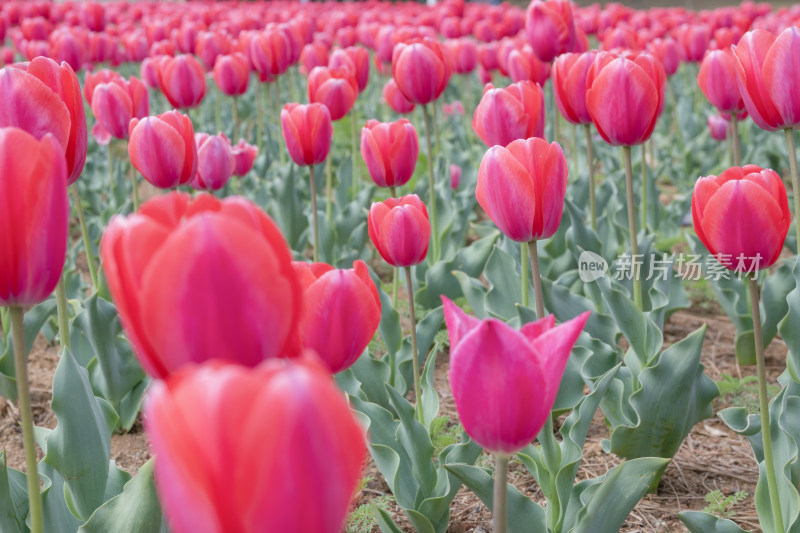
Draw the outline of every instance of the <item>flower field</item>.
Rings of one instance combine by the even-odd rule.
[[[800,532],[800,189],[795,132],[800,123],[800,8],[749,3],[710,10],[577,5],[565,0],[533,0],[526,7],[447,0],[430,4],[370,2],[4,2],[0,11],[0,533],[399,533]]]

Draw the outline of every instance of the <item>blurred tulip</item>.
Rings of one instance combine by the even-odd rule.
[[[701,64],[697,80],[700,88],[708,100],[720,112],[737,114],[745,110],[736,75],[736,58],[731,50],[715,50],[707,53]]]
[[[92,98],[95,87],[103,83],[107,83],[113,80],[120,80],[125,79],[116,71],[108,69],[100,69],[96,71],[87,72],[84,80],[83,93],[87,103],[91,106]]]
[[[478,62],[478,48],[473,39],[465,38],[448,41],[445,43],[445,47],[453,62],[453,71],[460,74],[467,74],[474,71]]]
[[[316,165],[322,163],[327,157],[330,149],[333,131],[330,112],[326,106],[319,103],[305,105],[290,103],[284,106],[280,117],[283,136],[290,156],[297,165],[301,166]]]
[[[191,198],[186,194],[174,192],[148,200],[134,216],[113,218],[105,231],[100,248],[104,271],[126,333],[142,366],[151,376],[162,379],[188,364],[219,359],[254,367],[264,360],[293,353],[302,294],[291,265],[290,251],[276,224],[256,205],[239,196],[220,201],[205,193]]]
[[[380,322],[381,310],[380,300],[375,283],[371,279],[368,268],[362,260],[353,262],[353,268],[338,270],[324,263],[293,262],[295,272],[303,290],[303,306],[299,326],[300,344],[304,348],[313,350],[322,360],[333,375],[347,369],[361,356],[374,335]]]
[[[426,206],[415,193],[399,198],[390,198],[382,202],[373,203],[370,209],[368,219],[368,231],[371,241],[385,261],[395,267],[409,267],[422,262],[427,254],[431,231],[431,227]]]
[[[52,134],[45,133],[40,140],[24,130],[14,127],[1,127],[0,132],[0,211],[4,214],[0,240],[0,306],[32,306],[48,298],[58,283],[64,266],[68,239],[69,207],[67,192],[67,171],[63,147]]]
[[[452,62],[437,41],[429,38],[415,40],[409,43],[399,43],[394,47],[392,59],[392,76],[400,92],[411,102],[418,104],[427,104],[439,98],[446,87],[452,73]]]
[[[550,75],[550,66],[546,63],[540,61],[533,51],[532,47],[526,44],[520,49],[515,49],[511,51],[508,57],[508,69],[510,77],[514,82],[525,81],[530,81],[543,87]]]
[[[364,435],[343,395],[316,361],[283,363],[271,360],[254,369],[216,363],[209,363],[165,381],[154,383],[145,402],[144,421],[153,452],[158,458],[155,465],[155,480],[166,517],[174,533],[255,533],[260,531],[340,533],[360,477],[366,452]],[[309,508],[303,499],[312,492],[317,504]],[[204,501],[203,507],[192,506],[196,501]],[[197,438],[202,433],[208,438]]]
[[[655,39],[648,44],[648,50],[661,61],[667,75],[672,76],[677,70],[680,65],[681,59],[681,54],[678,43],[674,40],[670,38],[664,39]]]
[[[160,115],[146,117],[140,120],[134,119],[130,122],[128,151],[131,163],[143,176],[153,186],[163,189],[168,189],[189,183],[194,178],[197,168],[197,150],[192,122],[189,117],[176,111],[170,111]]]
[[[452,189],[455,190],[459,187],[461,181],[462,173],[462,169],[459,165],[451,164],[449,169],[450,171],[450,184]]]
[[[353,46],[347,48],[335,50],[330,56],[328,66],[332,68],[345,68],[351,71],[357,83],[359,93],[364,91],[369,81],[369,53],[365,48],[357,46]]]
[[[94,87],[91,105],[94,116],[97,120],[96,127],[102,128],[104,132],[117,139],[127,139],[129,134],[129,125],[132,118],[145,118],[149,112],[149,95],[143,83],[135,77],[131,77],[130,82],[120,78],[107,83],[102,83]]]
[[[218,56],[213,69],[214,80],[221,92],[229,96],[238,96],[242,95],[247,91],[250,74],[250,67],[246,57],[241,52],[228,55],[222,55]]]
[[[554,91],[557,105],[563,117],[572,124],[591,124],[592,119],[587,108],[586,100],[587,84],[587,75],[597,53],[592,51],[580,54],[571,53],[562,55],[554,61],[552,71]]]
[[[495,318],[480,320],[468,315],[446,297],[442,296],[445,317],[451,349],[449,380],[458,413],[465,430],[476,443],[493,453],[514,454],[530,444],[545,424],[551,412],[570,353],[590,314],[588,311],[558,326],[553,315],[525,325],[519,331]]]
[[[786,190],[780,177],[775,171],[752,165],[741,167],[731,167],[718,176],[700,177],[696,183],[692,199],[692,212],[694,228],[698,236],[709,251],[726,268],[739,272],[752,272],[770,267],[780,256],[791,221]]]
[[[496,88],[490,84],[485,87],[483,96],[474,113],[472,127],[480,139],[488,146],[498,145],[505,146],[517,139],[527,139],[531,137],[543,137],[545,124],[544,96],[540,86],[529,81],[524,81],[511,84],[505,88]]]
[[[685,60],[692,62],[700,62],[704,56],[709,47],[711,37],[711,33],[708,27],[704,25],[686,24],[680,27],[675,34],[683,48]]]
[[[707,119],[707,125],[708,125],[711,137],[719,141],[723,141],[727,139],[729,122],[722,115],[710,115]]]
[[[247,52],[253,67],[259,74],[262,81],[267,82],[274,81],[275,77],[286,72],[291,62],[291,43],[287,34],[281,31],[272,29],[257,33],[249,41]]]
[[[533,0],[527,8],[525,27],[529,41],[539,59],[544,62],[551,63],[560,54],[573,51],[575,44],[575,28],[570,0],[551,0],[547,1]]]
[[[199,105],[206,93],[205,71],[200,63],[194,56],[186,55],[180,55],[173,58],[168,58],[160,62],[158,72],[159,86],[170,104],[177,109],[193,108]]]
[[[358,96],[358,86],[353,71],[346,68],[315,67],[308,75],[308,95],[310,103],[319,103],[328,108],[332,120],[336,121],[346,116],[355,103]]]
[[[233,175],[243,177],[250,171],[258,154],[258,150],[257,146],[249,144],[243,139],[241,139],[238,144],[232,146],[232,151],[235,163]]]
[[[201,60],[207,70],[212,70],[215,66],[218,58],[229,53],[231,48],[230,39],[224,34],[217,32],[202,32],[197,35],[195,43],[195,53]],[[249,63],[248,65],[248,75],[249,73]]]
[[[192,187],[197,190],[207,190],[214,191],[222,189],[231,177],[235,169],[235,160],[230,142],[224,134],[212,135],[205,133],[195,133],[195,140],[197,151],[197,171],[191,182]]]
[[[318,66],[324,66],[328,65],[328,48],[320,42],[314,42],[304,46],[300,58],[300,72],[306,75],[314,68]]]
[[[399,89],[394,79],[389,79],[384,86],[382,93],[384,101],[390,106],[395,113],[402,114],[410,113],[415,109],[415,104],[407,99]]]
[[[378,187],[398,187],[406,184],[413,174],[417,162],[419,149],[418,136],[414,127],[407,119],[401,119],[395,122],[382,123],[375,120],[369,120],[361,132],[361,154],[371,177]]]

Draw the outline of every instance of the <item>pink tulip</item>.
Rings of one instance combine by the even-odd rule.
[[[472,127],[476,133],[487,146],[499,145],[504,147],[515,140],[544,136],[545,116],[545,105],[543,92],[539,86],[529,81],[523,81],[512,84],[505,88],[496,88],[490,84],[485,87],[483,96],[474,113]]]
[[[550,67],[547,63],[540,61],[533,51],[532,47],[526,44],[520,49],[514,49],[510,51],[507,61],[507,66],[509,75],[514,82],[525,81],[530,81],[543,86],[550,76]]]
[[[411,194],[398,199],[390,198],[383,202],[372,203],[368,217],[368,231],[371,241],[385,261],[393,266],[400,267],[413,266],[423,261],[427,254],[431,231],[431,227],[426,207],[416,194]]]
[[[513,454],[530,444],[543,427],[551,412],[570,353],[590,314],[588,311],[556,327],[553,315],[525,325],[519,331],[495,318],[482,320],[469,316],[447,298],[442,296],[445,317],[451,349],[449,379],[457,411],[466,432],[481,446],[491,452]]]
[[[356,46],[335,50],[330,56],[328,66],[332,68],[342,68],[349,69],[352,73],[356,80],[359,94],[364,91],[369,81],[369,53],[365,48]]]
[[[195,140],[197,151],[197,171],[194,178],[191,182],[192,187],[197,190],[207,190],[214,191],[222,189],[234,173],[235,161],[230,142],[224,134],[214,135],[203,133],[195,133]]]
[[[560,54],[573,51],[575,44],[576,35],[571,4],[569,0],[550,0],[546,2],[538,0],[533,0],[527,8],[525,27],[529,41],[539,59],[544,62],[550,63]]]
[[[258,147],[247,143],[245,139],[241,139],[238,144],[232,146],[232,152],[235,160],[234,173],[235,176],[243,177],[250,171],[258,154]]]
[[[723,141],[727,139],[729,121],[724,117],[720,115],[710,115],[707,120],[710,132],[712,138],[719,141]]]
[[[250,68],[246,56],[240,53],[236,53],[229,55],[221,55],[217,57],[213,70],[214,80],[221,92],[229,96],[239,96],[243,94],[247,91],[250,74]]]
[[[587,79],[588,72],[595,59],[596,53],[592,51],[580,54],[573,53],[561,55],[553,64],[552,74],[554,91],[558,108],[564,118],[572,124],[591,124],[592,120],[586,105]]]
[[[697,79],[699,87],[712,105],[720,112],[738,114],[745,110],[744,103],[740,92],[736,74],[736,58],[731,50],[714,50],[708,52],[702,61]]]
[[[437,41],[429,38],[425,38],[406,43],[400,43],[395,46],[392,57],[392,76],[399,89],[408,100],[416,104],[426,104],[438,99],[448,84],[452,71],[452,61]]]
[[[461,181],[462,173],[462,169],[459,165],[451,164],[449,169],[450,171],[450,180],[451,188],[455,191],[459,186]]]
[[[330,149],[333,131],[330,112],[326,106],[316,103],[305,105],[291,103],[284,106],[280,117],[283,136],[289,153],[294,162],[301,166],[315,165],[323,162],[327,157]]]
[[[171,111],[160,115],[147,117],[140,120],[134,119],[130,122],[128,152],[131,163],[150,184],[162,189],[168,189],[189,183],[194,178],[197,168],[197,150],[192,122],[189,117],[176,111]]]
[[[103,137],[107,134],[117,139],[127,139],[129,134],[129,124],[132,118],[143,118],[149,114],[149,95],[145,86],[138,78],[132,76],[129,82],[120,77],[96,86],[92,92],[91,108],[97,120],[92,134],[96,137]]]
[[[313,42],[304,46],[300,58],[300,72],[306,75],[314,68],[318,66],[324,66],[328,65],[328,50],[326,46],[320,42]]]
[[[323,104],[328,108],[332,120],[336,121],[346,116],[355,103],[358,96],[358,86],[354,72],[346,68],[315,67],[308,75],[308,94],[310,102]]]
[[[410,113],[415,109],[415,104],[407,99],[400,91],[394,79],[389,79],[384,86],[382,93],[384,101],[390,106],[395,113],[402,114]]]
[[[206,93],[205,71],[200,63],[194,56],[186,55],[180,55],[173,58],[167,58],[160,63],[158,71],[159,86],[171,105],[178,109],[193,108],[199,105]]]
[[[396,122],[381,123],[376,120],[369,120],[361,133],[361,153],[371,177],[378,187],[399,187],[408,182],[414,171],[418,157],[419,147],[417,132],[412,124],[407,119],[401,119]]]

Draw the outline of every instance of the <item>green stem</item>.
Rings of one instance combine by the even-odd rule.
[[[26,463],[30,526],[31,533],[43,533],[43,514],[37,463],[37,457],[30,392],[29,388],[23,315],[23,310],[19,307],[9,307],[14,345],[14,355],[18,393],[19,410],[20,414]]]
[[[65,281],[63,272],[55,289],[59,334],[60,341],[62,348],[70,349],[69,322]]]
[[[241,181],[245,178],[243,177],[233,177],[233,182],[234,194],[240,196],[242,195],[242,188]]]
[[[218,90],[215,93],[215,113],[216,127],[218,133],[222,130],[222,120],[221,116],[222,112],[222,92]]]
[[[591,124],[585,124],[584,126],[587,145],[587,159],[589,170],[589,188],[590,210],[591,227],[596,233],[597,229],[597,216],[596,203],[595,184],[594,171],[593,150],[591,130]]]
[[[392,293],[392,302],[395,309],[397,309],[398,305],[399,280],[399,267],[395,267],[393,270]]]
[[[755,275],[749,278],[749,289],[753,319],[756,356],[759,387],[759,399],[761,422],[761,431],[763,446],[766,475],[769,495],[775,527],[775,531],[781,533],[785,531],[780,503],[773,455],[770,425],[769,402],[767,390],[765,363],[760,313],[758,285]]]
[[[437,262],[439,258],[438,228],[437,224],[435,187],[433,165],[433,156],[431,138],[432,129],[430,112],[427,105],[422,106],[425,121],[426,131],[427,154],[429,181],[429,203],[428,208],[430,212],[432,248],[433,254],[433,263]]]
[[[313,222],[313,239],[314,243],[313,254],[314,263],[319,261],[319,241],[318,224],[317,203],[316,186],[314,172],[314,165],[309,165],[310,184]]]
[[[393,198],[397,198],[397,195],[396,186],[390,186],[390,189],[391,195]]]
[[[509,457],[501,453],[495,453],[494,491],[493,498],[493,510],[494,533],[507,533],[507,528],[508,513],[507,506],[507,482]]]
[[[356,118],[355,105],[351,112],[350,123],[351,121],[351,147],[352,169],[352,177],[353,181],[352,186],[352,196],[355,198],[358,192],[360,179],[357,162],[357,153],[356,149],[357,145],[357,133]]]
[[[667,89],[671,102],[673,125],[676,132],[679,145],[680,153],[683,153],[685,145],[684,137],[679,122],[677,100],[673,86],[671,81],[668,81],[667,85]]]
[[[326,160],[325,166],[326,180],[326,217],[329,224],[331,223],[332,217],[333,190],[332,181],[332,172],[331,155],[329,154]]]
[[[529,251],[529,242],[521,242],[521,271],[522,293],[522,306],[527,307],[529,303],[529,286],[528,273]]]
[[[573,160],[575,176],[577,179],[578,173],[579,164],[578,145],[578,133],[577,135],[578,128],[578,124],[572,124],[572,144]]]
[[[107,143],[107,165],[111,197],[116,201],[116,186],[114,174],[113,169],[113,163],[112,142]]]
[[[411,274],[411,269],[407,266],[405,269],[408,296],[411,327],[412,351],[412,357],[414,377],[415,405],[416,414],[420,423],[424,424],[422,409],[421,387],[419,358],[417,338],[413,291],[412,279]]]
[[[736,114],[734,113],[731,117],[732,145],[734,161],[734,166],[740,167],[742,163],[741,156],[741,151],[739,135],[738,124],[738,119]]]
[[[138,212],[140,203],[138,187],[138,174],[135,170],[131,177],[133,190],[132,191],[134,212]]]
[[[634,199],[631,156],[631,146],[623,146],[623,156],[625,169],[629,231],[631,250],[631,255],[632,277],[634,297],[636,305],[639,310],[643,309],[642,287],[639,272],[639,267],[637,262],[638,248]]]
[[[256,86],[255,105],[256,109],[257,131],[257,145],[259,153],[262,153],[263,149],[264,124],[263,109],[262,82],[261,84],[257,79]]]
[[[531,240],[529,248],[532,271],[532,277],[534,288],[534,293],[537,316],[538,320],[544,318],[545,314],[543,299],[543,294],[541,280],[540,268],[538,256],[537,240]]]
[[[800,177],[798,177],[798,164],[796,155],[794,135],[792,128],[785,128],[785,135],[790,165],[792,185],[792,193],[795,211],[795,224],[797,243],[797,249],[800,250],[800,220],[797,218],[800,217]]]
[[[433,123],[434,139],[435,137],[436,142],[435,146],[438,151],[441,146],[441,141],[439,124],[438,115],[438,109],[435,101],[431,102]]]
[[[0,326],[2,330],[3,339],[8,339],[9,330],[10,326],[9,320],[8,309],[5,307],[0,307]]]
[[[239,123],[238,106],[238,97],[234,96],[233,98],[232,113],[233,121],[232,119],[233,125],[233,133],[231,141],[235,143],[236,141],[236,137],[238,133],[240,125]]]
[[[646,165],[646,143],[641,144],[641,177],[642,181],[641,183],[642,187],[641,216],[641,222],[642,228],[647,228],[648,192],[647,163]]]
[[[276,122],[280,129],[280,107],[279,103],[280,99],[280,89],[277,80],[271,84],[274,88],[273,93],[273,118]],[[280,157],[281,163],[283,166],[286,162],[286,155],[285,150],[280,150]]]
[[[73,200],[78,217],[80,226],[86,259],[90,274],[92,284],[91,289],[96,289],[98,285],[98,276],[92,253],[86,221],[85,214],[79,192],[76,185],[72,184],[70,188],[73,196]]]

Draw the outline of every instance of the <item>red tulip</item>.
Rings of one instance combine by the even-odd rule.
[[[709,28],[705,25],[683,24],[675,33],[675,34],[683,48],[685,60],[692,62],[698,62],[702,60],[709,46],[711,38],[711,33]]]
[[[304,105],[292,103],[285,105],[281,113],[281,124],[283,136],[290,156],[297,165],[304,166],[320,164],[327,158],[330,149],[332,137],[332,129],[331,114],[326,106],[318,103]]]
[[[719,175],[699,178],[695,186],[692,201],[692,212],[695,231],[708,250],[726,268],[740,272],[760,270],[771,266],[779,258],[791,221],[786,190],[780,177],[776,172],[753,165],[742,167],[731,167]]]
[[[564,118],[572,124],[590,124],[592,119],[587,108],[586,100],[587,84],[587,75],[596,55],[595,51],[578,54],[574,53],[561,55],[554,61],[552,71],[554,92],[559,110]]]
[[[158,457],[155,466],[156,485],[170,528],[176,533],[254,533],[264,531],[288,533],[339,533],[361,474],[366,451],[364,435],[342,394],[324,370],[314,361],[290,362],[269,361],[255,369],[209,363],[153,385],[145,402],[144,421],[154,454]],[[314,493],[315,505],[309,507],[305,499]]]
[[[49,297],[60,279],[66,256],[69,220],[69,204],[67,192],[67,170],[63,147],[53,135],[45,133],[40,140],[24,130],[14,127],[1,127],[0,132],[0,212],[4,214],[2,230],[0,234],[0,306],[33,306]]]
[[[404,114],[410,113],[415,109],[415,104],[407,99],[399,89],[394,79],[389,79],[384,86],[382,93],[384,100],[392,109],[395,113]]]
[[[361,356],[374,335],[380,322],[381,306],[377,289],[364,262],[357,259],[351,269],[338,270],[324,263],[293,262],[295,271],[304,292],[303,305],[299,326],[300,341],[303,348],[314,350],[333,374],[347,369]]]
[[[382,123],[375,120],[369,120],[361,133],[361,153],[371,177],[378,187],[396,187],[404,185],[411,177],[414,171],[418,157],[419,147],[417,133],[413,125],[407,119],[401,119],[395,122]]]
[[[276,224],[254,204],[239,196],[220,201],[203,193],[191,199],[187,194],[173,192],[147,201],[135,215],[112,218],[102,239],[100,251],[108,284],[127,334],[144,369],[153,377],[163,378],[187,364],[219,359],[254,367],[264,360],[293,353],[301,302],[301,289],[292,269],[290,251]]]
[[[105,133],[117,139],[127,139],[129,134],[129,124],[132,118],[143,118],[149,114],[149,95],[144,84],[134,76],[129,82],[120,77],[106,83],[101,83],[94,88],[91,104],[93,112],[97,120],[95,126],[99,131],[93,130],[93,135],[97,136]]]
[[[198,106],[206,94],[206,87],[205,72],[201,64],[194,56],[186,55],[180,55],[173,58],[167,58],[160,63],[158,71],[159,86],[172,107],[179,109],[192,108]]]
[[[205,133],[198,133],[194,135],[197,148],[197,170],[194,178],[191,182],[192,187],[197,190],[207,190],[214,191],[222,189],[227,183],[233,174],[235,167],[235,160],[230,142],[224,134],[212,135]]]
[[[147,86],[151,88],[159,88],[159,74],[158,74],[161,62],[167,58],[164,56],[157,56],[155,57],[148,57],[143,60],[140,66],[140,76]]]
[[[416,104],[426,104],[438,99],[448,84],[452,71],[452,62],[437,41],[428,38],[414,40],[408,43],[399,43],[394,47],[392,59],[392,76],[402,94],[410,101]]]
[[[318,66],[324,66],[328,65],[328,48],[320,42],[315,42],[305,45],[300,56],[300,72],[306,75],[314,68]]]
[[[0,127],[13,126],[23,129],[40,140],[46,133],[52,133],[65,150],[67,165],[67,183],[72,184],[77,180],[83,170],[87,151],[87,128],[84,109],[78,79],[71,67],[66,63],[59,64],[45,57],[37,57],[28,63],[11,65],[0,70],[0,99],[3,103],[0,107]]]
[[[507,237],[518,242],[526,242],[548,238],[558,229],[562,215],[568,174],[566,161],[559,143],[549,144],[541,138],[532,138],[525,140],[516,140],[506,147],[494,146],[486,153],[479,168],[476,195],[478,202],[490,218]]]
[[[332,121],[340,120],[347,114],[353,106],[358,96],[358,86],[353,71],[345,68],[339,68],[315,67],[308,75],[308,94],[310,102],[323,104],[329,109]]]
[[[398,199],[390,198],[383,202],[372,203],[368,217],[368,234],[373,244],[386,262],[393,266],[400,267],[412,266],[422,262],[427,254],[431,231],[431,227],[426,207],[416,194],[411,194]]]
[[[446,41],[445,46],[447,52],[452,59],[454,72],[461,74],[467,74],[474,71],[478,62],[478,48],[473,39],[465,38]]]
[[[101,69],[93,72],[87,72],[85,77],[83,94],[87,102],[91,107],[92,98],[95,87],[103,83],[107,83],[116,79],[120,80],[125,79],[118,72],[108,69]]]
[[[367,86],[369,81],[369,53],[365,48],[357,46],[350,47],[336,50],[330,55],[328,66],[332,68],[342,68],[349,69],[352,73],[356,80],[359,93],[363,92]]]
[[[512,49],[508,56],[507,66],[510,77],[514,82],[525,81],[530,81],[543,86],[550,76],[550,66],[546,63],[540,61],[533,51],[532,47],[526,44],[520,49]]]
[[[538,0],[533,0],[527,8],[525,26],[529,41],[539,59],[544,62],[550,63],[560,54],[573,51],[575,44],[576,34],[570,0],[550,0],[546,2]]]
[[[677,42],[669,37],[665,39],[655,39],[649,43],[647,49],[660,60],[668,76],[672,76],[677,70],[680,65],[681,59],[681,52]]]
[[[487,146],[499,145],[505,146],[515,140],[544,136],[545,119],[544,96],[540,86],[529,81],[522,81],[501,89],[496,88],[490,84],[486,85],[483,96],[474,113],[472,124],[474,131]]]
[[[252,64],[254,70],[258,72],[262,81],[267,82],[273,81],[275,77],[286,72],[291,62],[291,43],[287,34],[281,31],[272,29],[257,33],[249,39],[247,54]]]
[[[609,144],[630,146],[643,143],[651,136],[663,104],[664,80],[651,70],[653,64],[637,58],[632,60],[605,53],[598,54],[587,75],[587,91],[586,102],[588,111],[602,138]]]
[[[800,56],[800,28],[792,26],[782,31],[777,37],[768,31],[757,29],[745,34],[734,49],[737,60],[737,76],[741,94],[748,112],[759,127],[771,131],[786,128],[796,128],[800,125],[800,69],[795,68],[796,59]]]
[[[736,58],[731,50],[714,50],[707,53],[701,64],[697,80],[700,88],[711,104],[721,112],[737,114],[745,110],[736,75]]]
[[[247,143],[244,139],[241,139],[237,145],[232,146],[232,152],[235,160],[234,175],[242,177],[246,175],[251,169],[258,154],[258,147]]]
[[[50,52],[49,56],[58,62],[65,62],[69,64],[73,70],[79,70],[83,65],[87,55],[85,42],[76,34],[68,30],[57,30],[50,37]]]
[[[444,312],[451,349],[449,379],[457,411],[465,430],[474,441],[490,452],[512,454],[529,445],[543,427],[551,412],[570,353],[590,314],[588,311],[556,327],[553,315],[525,325],[518,331],[496,318],[482,320],[469,316],[443,295]]]
[[[723,141],[727,139],[729,121],[720,115],[710,115],[707,120],[707,123],[709,127],[711,137],[719,141]]]
[[[131,163],[143,176],[147,181],[156,187],[163,189],[173,188],[188,183],[194,178],[197,168],[197,150],[192,122],[189,117],[176,111],[171,111],[160,115],[147,117],[141,120],[133,119],[130,124],[130,137],[128,148]]]
[[[236,53],[229,55],[221,55],[217,57],[213,70],[214,80],[221,92],[229,96],[239,96],[243,94],[247,91],[250,74],[250,67],[246,56],[240,53]]]
[[[215,67],[218,57],[229,53],[231,46],[230,38],[219,32],[202,32],[197,35],[195,43],[195,53],[201,60],[207,70],[211,70]],[[248,64],[248,74],[249,72],[249,62]]]

